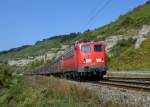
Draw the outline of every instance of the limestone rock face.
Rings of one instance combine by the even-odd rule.
[[[111,36],[105,39],[107,40],[105,40],[106,46],[106,51],[109,52],[112,47],[117,44],[120,40],[125,39],[125,40],[131,38],[129,36],[117,35],[113,35],[115,36]]]
[[[135,48],[139,48],[142,43],[146,38],[146,37],[150,36],[149,33],[150,35],[150,25],[144,25],[142,29],[140,31],[139,29],[139,34],[137,36],[137,40],[135,44]]]
[[[50,60],[57,54],[52,52],[52,51],[50,51],[46,53],[46,60]]]
[[[130,35],[117,35],[109,36],[108,39],[107,37],[105,41],[107,45],[106,48],[106,50],[109,54],[110,49],[115,45],[119,42],[118,41],[125,39],[126,40],[130,38],[135,39],[136,39],[135,48],[139,48],[143,41],[149,36],[150,36],[150,25],[144,25],[141,29],[137,31],[138,30],[133,31],[135,30],[131,30],[132,32],[132,34]],[[136,33],[133,33],[134,32]]]
[[[14,65],[19,66],[24,66],[32,62],[34,60],[27,59],[23,59],[21,60],[12,60],[8,61],[8,64],[12,66]]]
[[[30,56],[29,55],[27,59],[15,60],[9,60],[8,63],[9,65],[14,66],[12,65],[19,66],[25,66],[33,62],[34,61],[38,61],[45,60],[43,61],[52,60],[54,57],[56,59],[63,54],[67,47],[68,49],[69,45],[62,45],[62,47],[60,48],[51,48],[51,50],[42,55],[34,57]]]

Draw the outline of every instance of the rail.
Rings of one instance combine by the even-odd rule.
[[[105,80],[94,82],[89,82],[93,84],[93,85],[97,85],[99,86],[103,85],[117,87],[127,89],[131,89],[139,91],[143,91],[150,92],[150,78],[122,78],[114,77],[116,78],[112,77],[107,78],[109,77],[105,78],[103,79]]]

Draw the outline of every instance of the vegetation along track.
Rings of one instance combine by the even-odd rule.
[[[114,77],[105,77],[103,80],[94,82],[92,81],[88,81],[88,82],[93,84],[94,85],[104,85],[117,87],[121,88],[132,89],[140,91],[149,91],[150,93],[150,78],[130,78]],[[31,75],[29,76],[36,75],[41,75],[41,73],[32,73],[34,72],[30,73],[32,72],[25,74],[26,75]],[[44,75],[43,73],[42,75]],[[47,75],[46,73],[45,75]]]

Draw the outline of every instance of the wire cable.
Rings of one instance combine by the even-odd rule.
[[[97,16],[99,14],[107,7],[112,0],[107,0],[102,7],[98,9],[96,13],[89,19],[87,23],[83,28],[87,27]]]

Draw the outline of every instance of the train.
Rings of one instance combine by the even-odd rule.
[[[65,51],[64,54],[57,59],[48,64],[44,66],[39,68],[32,71],[32,74],[38,74],[43,75],[47,74],[48,75],[52,75],[63,76],[69,79],[88,79],[93,80],[91,79],[98,80],[103,78],[103,77],[107,72],[107,66],[106,57],[107,59],[106,50],[105,52],[106,45],[104,42],[98,41],[87,41],[82,40],[84,41],[79,41],[75,42],[72,46]]]

